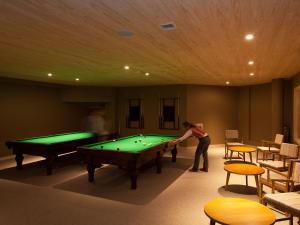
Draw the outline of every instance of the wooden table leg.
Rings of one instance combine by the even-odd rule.
[[[246,161],[245,156],[245,152],[243,152],[243,160]]]
[[[246,186],[248,186],[248,176],[246,174]]]
[[[252,152],[249,152],[249,155],[251,163],[253,162],[252,157]]]
[[[210,220],[210,225],[215,225],[215,221],[211,219]]]
[[[233,155],[233,151],[231,151],[230,154],[230,160],[232,160]]]
[[[230,172],[227,171],[226,183],[225,190],[227,190],[228,185],[230,177]]]
[[[253,175],[255,176],[255,180],[257,188],[257,193],[259,197],[260,195],[260,188],[258,179],[258,175]]]

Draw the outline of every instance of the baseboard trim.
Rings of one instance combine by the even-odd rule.
[[[193,149],[197,147],[197,145],[192,145],[194,146],[178,146],[182,149]],[[211,147],[224,147],[224,144],[213,144],[211,145],[209,146]]]
[[[2,161],[11,160],[9,159],[14,159],[15,156],[13,155],[9,155],[11,156],[6,156],[0,157],[0,162]]]

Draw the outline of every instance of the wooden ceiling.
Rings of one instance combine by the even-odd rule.
[[[248,85],[268,82],[275,78],[285,78],[290,77],[300,71],[300,0],[108,0],[0,0],[0,76],[65,84],[122,86],[168,84],[205,84],[224,85],[227,80],[233,85]],[[174,22],[177,29],[168,31],[162,30],[159,25],[167,22]],[[248,33],[254,33],[255,39],[251,42],[246,42],[243,37]],[[119,31],[132,31],[134,36],[129,37],[119,36]],[[251,58],[256,62],[252,67],[246,64]],[[123,70],[123,65],[128,65],[132,68],[128,71]],[[47,77],[48,72],[54,73],[51,78]],[[149,72],[151,76],[145,77],[144,72]],[[256,73],[253,77],[248,76],[250,72]],[[76,77],[80,78],[79,82],[74,81]]]

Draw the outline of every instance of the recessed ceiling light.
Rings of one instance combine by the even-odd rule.
[[[228,81],[226,81],[226,85],[229,85],[231,83]]]
[[[147,72],[146,71],[145,75],[148,76],[151,74]]]
[[[245,36],[245,40],[249,41],[254,39],[254,35],[252,34],[248,34]]]
[[[125,70],[129,70],[131,68],[127,65],[125,65],[124,68]]]
[[[79,78],[74,79],[77,81],[79,81]]]
[[[49,78],[50,77],[52,76],[52,73],[49,73],[47,74]]]
[[[254,73],[251,73],[248,75],[253,76],[254,76]]]
[[[252,60],[248,62],[248,65],[253,65],[254,64],[254,60],[253,62]]]

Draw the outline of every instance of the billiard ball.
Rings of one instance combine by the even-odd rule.
[[[102,148],[103,148],[102,144],[101,147]]]
[[[137,143],[137,141],[134,142]]]
[[[121,149],[117,148],[118,151]]]
[[[140,136],[143,136],[143,134],[140,134]]]
[[[117,141],[115,140],[114,138],[113,142]]]

